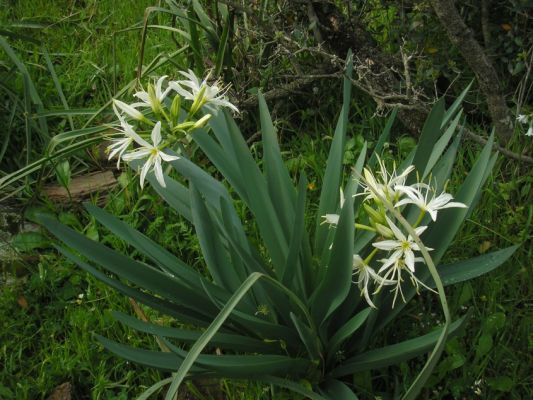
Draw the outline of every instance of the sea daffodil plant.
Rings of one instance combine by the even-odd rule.
[[[165,398],[173,399],[183,380],[202,376],[250,379],[284,387],[314,400],[356,400],[358,387],[353,385],[353,374],[380,369],[431,352],[426,363],[403,397],[414,399],[424,385],[446,342],[464,324],[466,315],[453,321],[446,304],[444,287],[479,276],[494,269],[511,256],[516,246],[451,264],[442,264],[443,256],[477,200],[495,160],[492,136],[452,199],[443,194],[461,138],[456,131],[461,116],[460,105],[464,93],[447,111],[441,99],[431,111],[416,148],[398,167],[390,168],[378,157],[391,130],[394,112],[371,156],[364,147],[351,171],[342,168],[350,105],[351,59],[347,63],[343,104],[330,149],[314,224],[307,225],[306,174],[302,172],[295,183],[283,161],[276,135],[264,98],[259,93],[259,111],[262,135],[262,163],[253,156],[230,113],[220,101],[207,111],[205,99],[217,99],[218,90],[206,90],[207,81],[192,78],[171,102],[165,89],[153,89],[154,96],[138,96],[152,113],[141,118],[133,105],[126,107],[117,102],[122,139],[111,146],[112,153],[132,160],[130,166],[140,171],[169,206],[194,226],[209,275],[201,273],[161,246],[100,207],[86,205],[88,212],[98,221],[145,256],[144,262],[87,238],[50,217],[41,217],[42,222],[63,244],[56,246],[67,258],[122,293],[183,324],[179,327],[164,326],[116,312],[115,317],[123,324],[156,337],[164,351],[139,349],[98,336],[98,340],[109,350],[133,362],[176,373],[147,390],[147,395],[169,385]],[[398,338],[394,344],[379,346],[377,340],[389,324],[402,317],[403,306],[421,290],[437,291],[445,321],[423,336]],[[192,140],[220,173],[215,178],[192,161],[178,147]],[[234,204],[236,196],[246,207],[257,231],[248,232]],[[134,119],[139,137],[156,134],[150,145],[142,144],[130,130],[126,116]],[[195,126],[197,120],[182,105],[189,100],[195,114],[211,115],[205,127]],[[157,162],[167,162],[173,169],[172,177],[162,172]],[[177,131],[187,136],[184,143],[173,136]],[[158,123],[166,133],[159,142]],[[170,118],[172,106],[177,120]]]

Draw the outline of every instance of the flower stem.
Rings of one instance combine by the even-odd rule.
[[[421,211],[417,220],[413,226],[413,228],[417,228],[420,224],[421,223],[424,216],[425,216],[426,212],[425,210],[421,210]]]

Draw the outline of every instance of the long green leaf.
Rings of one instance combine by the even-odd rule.
[[[431,257],[438,263],[451,243],[455,235],[469,212],[469,208],[454,208],[450,209],[440,210],[437,222],[430,227],[425,240],[426,245],[435,249]],[[464,203],[470,208],[475,207],[475,200],[482,189],[490,159],[494,137],[494,133],[490,138],[473,167],[461,186],[455,198],[456,201]]]
[[[452,122],[438,141],[436,142],[425,167],[422,178],[423,179],[428,175],[437,162],[448,145],[448,144],[456,129],[462,114],[460,111]]]
[[[280,281],[286,286],[293,287],[292,283],[295,275],[297,279],[297,283],[295,286],[304,297],[305,293],[304,273],[301,269],[307,267],[300,263],[299,262],[299,255],[304,237],[305,223],[305,208],[307,181],[305,174],[302,174],[298,187],[298,196],[296,208],[294,214],[293,228],[290,241],[289,251]]]
[[[507,248],[462,261],[451,264],[439,266],[438,270],[444,285],[450,285],[455,284],[473,279],[489,272],[501,265],[509,259],[520,246],[520,245],[507,247]],[[434,283],[430,280],[425,283],[434,288]]]
[[[327,347],[328,362],[331,362],[344,341],[352,336],[363,324],[366,320],[371,310],[370,308],[365,308],[350,319],[339,329],[338,329],[330,340]]]
[[[226,51],[228,48],[229,34],[231,26],[231,18],[229,14],[226,19],[223,31],[219,42],[216,56],[215,61],[215,76],[220,76],[224,65],[224,61],[226,57]]]
[[[172,303],[163,299],[150,295],[142,291],[126,285],[119,281],[108,276],[85,262],[68,250],[59,246],[55,248],[66,257],[87,272],[110,287],[114,288],[126,296],[130,297],[162,313],[170,316],[182,322],[201,327],[209,326],[209,318],[200,319],[197,312],[186,307]]]
[[[155,263],[159,265],[163,270],[177,278],[183,280],[190,286],[201,291],[204,287],[208,289],[210,293],[225,302],[231,296],[230,292],[226,291],[206,280],[202,275],[164,248],[146,236],[104,210],[88,203],[83,204],[88,212],[107,228],[112,232],[148,257]]]
[[[305,386],[289,380],[277,377],[271,376],[263,376],[256,378],[260,381],[271,384],[288,389],[294,392],[302,395],[312,400],[329,400],[311,390],[310,390]]]
[[[426,120],[421,133],[412,164],[414,165],[416,170],[422,175],[425,170],[432,151],[436,142],[440,136],[441,130],[441,125],[444,114],[444,98],[441,98],[436,102]],[[415,179],[415,175],[412,174],[410,179],[411,181]]]
[[[335,236],[331,253],[330,261],[325,274],[324,279],[311,298],[313,312],[316,321],[322,324],[327,317],[338,307],[342,304],[348,293],[352,280],[353,251],[354,235],[354,211],[353,207],[354,199],[351,195],[345,200],[344,205],[341,211],[338,225],[335,230]]]
[[[191,348],[185,359],[181,364],[166,395],[166,400],[173,400],[174,396],[176,395],[180,385],[193,366],[194,363],[204,348],[205,348],[215,335],[240,301],[248,291],[263,275],[259,273],[253,273],[244,281],[240,287],[232,296],[208,328]]]
[[[115,319],[131,328],[141,332],[163,337],[177,339],[181,342],[186,343],[193,343],[198,340],[203,332],[198,330],[192,330],[158,325],[142,321],[138,319],[117,311],[113,311],[112,314]],[[223,333],[217,333],[213,338],[210,344],[215,347],[219,347],[228,350],[239,351],[253,353],[259,352],[268,353],[278,353],[282,351],[281,347],[277,347],[273,344],[246,336]]]
[[[396,117],[398,110],[397,108],[394,108],[391,114],[388,119],[385,127],[378,140],[374,149],[373,148],[373,153],[367,165],[372,168],[374,167],[377,161],[377,157],[380,155],[384,145],[390,137],[390,133],[391,129]]]
[[[426,352],[433,347],[441,335],[443,328],[439,328],[431,333],[399,343],[364,352],[345,361],[338,367],[332,371],[332,377],[343,377],[361,371],[386,367],[390,365],[399,364],[400,362],[408,360]],[[459,329],[465,321],[467,317],[463,317],[451,324],[449,331],[450,335],[457,334]]]
[[[202,198],[193,185],[190,190],[191,194],[191,201],[193,220],[198,238],[207,267],[216,284],[231,292],[235,291],[239,287],[240,281],[239,277],[233,268],[227,268],[231,265],[229,262],[228,255],[225,250],[217,229]]]
[[[332,379],[326,381],[322,390],[323,394],[330,400],[358,400],[358,398],[352,390],[344,383],[338,380]]]
[[[291,313],[290,312],[290,316],[295,327],[309,355],[310,359],[317,362],[320,360],[322,351],[320,341],[316,333],[312,331],[310,327],[306,326],[295,314]]]
[[[329,213],[333,213],[337,210],[339,202],[339,188],[341,187],[342,171],[342,163],[344,154],[345,140],[350,106],[351,84],[350,79],[352,75],[353,62],[352,57],[350,52],[347,59],[344,83],[343,94],[343,104],[332,141],[323,179],[316,222],[315,237],[315,254],[322,255],[327,249],[326,240],[328,233],[328,227],[322,224],[322,216]]]
[[[217,310],[208,299],[206,295],[185,285],[180,281],[154,268],[125,256],[66,227],[49,216],[40,215],[37,220],[60,240],[94,262],[99,264],[107,270],[138,285],[178,304],[184,304],[197,311],[199,315],[207,316],[216,315]]]
[[[474,81],[472,80],[459,96],[456,98],[454,102],[450,107],[445,113],[443,118],[441,127],[444,128],[450,120],[454,117],[455,113],[459,110],[462,103],[465,97],[472,85]]]
[[[273,202],[277,203],[276,212],[285,232],[290,230],[290,225],[293,221],[293,217],[295,196],[294,184],[290,178],[289,173],[282,160],[281,153],[273,124],[263,95],[259,92],[258,96],[263,144],[263,161],[268,188],[268,192]]]

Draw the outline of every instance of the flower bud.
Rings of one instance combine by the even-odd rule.
[[[205,126],[206,125],[208,120],[211,118],[211,114],[207,114],[205,115],[197,121],[194,124],[192,128],[193,129],[201,128]]]
[[[190,110],[190,115],[194,115],[205,103],[205,96],[204,96],[207,89],[207,85],[204,84],[199,91],[196,96]]]
[[[171,120],[175,123],[177,123],[180,114],[181,104],[181,97],[178,93],[174,98],[171,105],[170,112]]]

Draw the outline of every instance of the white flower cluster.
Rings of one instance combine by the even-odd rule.
[[[117,156],[117,168],[119,168],[121,159],[125,161],[140,159],[145,160],[140,173],[140,185],[142,189],[146,176],[153,169],[156,179],[162,187],[166,187],[162,166],[162,161],[170,162],[180,157],[164,152],[167,148],[172,149],[178,142],[190,142],[190,132],[205,125],[211,115],[207,114],[198,119],[194,118],[197,112],[205,105],[210,104],[214,106],[228,107],[237,112],[237,108],[225,98],[225,93],[228,89],[220,90],[218,81],[211,85],[207,83],[209,77],[201,80],[190,70],[186,72],[179,72],[188,79],[168,82],[166,89],[162,88],[168,76],[161,76],[154,85],[149,84],[147,90],[138,91],[133,95],[140,101],[130,104],[114,99],[113,108],[119,123],[118,138],[114,138],[108,147],[109,159]],[[185,120],[181,118],[182,99],[192,101]],[[126,120],[126,116],[135,122],[136,128]],[[174,93],[174,98],[170,100],[170,93]],[[149,135],[151,143],[147,140]]]
[[[378,174],[374,174],[366,168],[360,181],[363,191],[360,195],[364,196],[363,207],[368,217],[368,225],[355,223],[356,228],[374,232],[378,240],[372,243],[373,249],[364,259],[361,255],[353,255],[353,268],[357,283],[362,295],[370,306],[376,308],[369,295],[378,293],[385,286],[393,286],[392,293],[394,291],[393,308],[399,293],[405,302],[402,290],[402,285],[405,273],[418,291],[420,285],[431,290],[415,276],[415,264],[425,262],[422,257],[417,256],[421,249],[412,236],[403,232],[394,221],[384,204],[383,200],[401,212],[406,205],[414,205],[420,210],[417,220],[412,226],[417,236],[421,236],[428,226],[419,226],[427,213],[431,219],[436,222],[438,210],[454,207],[466,208],[467,206],[458,202],[452,202],[453,196],[444,192],[437,194],[429,184],[419,182],[406,186],[407,176],[414,170],[414,166],[410,166],[400,173],[394,167],[391,173],[386,168],[384,162],[378,158],[379,168]],[[328,214],[323,217],[326,223],[336,226],[340,217],[336,214]],[[376,255],[385,253],[383,258],[377,260]],[[344,202],[344,198],[341,190],[341,209]]]
[[[525,115],[521,114],[516,118],[518,122],[525,125],[525,124],[529,124],[529,127],[525,135],[528,136],[533,136],[533,114]]]

